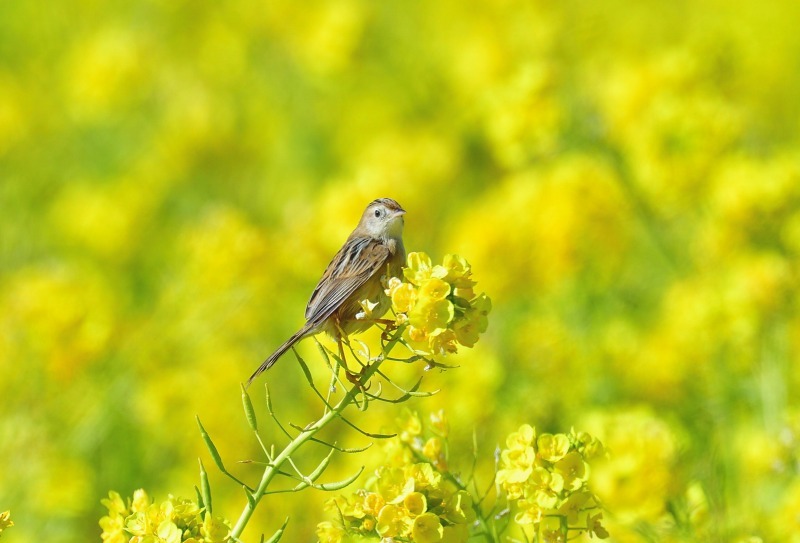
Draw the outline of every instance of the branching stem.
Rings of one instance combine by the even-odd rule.
[[[336,418],[340,417],[342,412],[353,402],[357,401],[357,396],[361,394],[370,378],[376,373],[385,358],[379,357],[370,364],[364,367],[356,383],[349,389],[338,403],[332,406],[330,410],[326,410],[322,416],[303,430],[279,453],[273,457],[271,462],[267,464],[258,486],[252,495],[253,499],[248,501],[233,528],[231,534],[232,539],[238,540],[249,522],[260,501],[267,493],[270,484],[281,468],[302,445],[313,440],[315,434],[330,423]]]

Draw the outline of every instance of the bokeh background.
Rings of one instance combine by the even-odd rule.
[[[800,318],[796,291],[800,245],[800,2],[543,1],[441,2],[344,0],[71,2],[6,0],[0,6],[0,511],[10,508],[16,525],[2,536],[6,541],[98,541],[102,499],[111,488],[125,495],[142,486],[158,500],[170,493],[193,497],[199,455],[211,465],[193,419],[198,414],[231,467],[244,478],[258,470],[234,462],[259,456],[241,411],[238,384],[300,323],[308,293],[370,199],[391,195],[407,208],[406,246],[439,258],[451,251],[465,256],[494,304],[489,331],[475,348],[450,360],[462,368],[427,375],[424,386],[442,393],[410,405],[421,413],[447,408],[453,433],[453,454],[469,458],[475,429],[484,470],[506,434],[526,422],[548,431],[588,430],[602,436],[612,452],[612,469],[600,482],[613,541],[797,541],[800,533],[800,480],[798,470]],[[289,541],[312,541],[326,495],[312,492],[265,502],[245,537],[271,532],[290,514]],[[268,373],[276,409],[286,420],[302,424],[319,411],[296,363],[288,358]],[[211,471],[217,511],[235,519],[245,500],[240,490]],[[332,476],[381,462],[377,447],[365,455],[335,459]],[[391,428],[398,412],[379,408],[355,419],[369,429]],[[339,428],[342,445],[365,445],[365,438]]]

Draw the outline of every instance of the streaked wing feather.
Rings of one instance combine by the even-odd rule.
[[[345,300],[367,281],[370,277],[384,266],[390,254],[388,247],[378,240],[367,238],[355,238],[348,241],[330,263],[319,283],[312,294],[306,309],[306,318],[308,322],[320,323],[329,317],[341,304]]]

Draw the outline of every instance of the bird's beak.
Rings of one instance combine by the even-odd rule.
[[[406,214],[406,211],[403,209],[401,208],[395,211],[395,215],[400,216],[402,216]]]

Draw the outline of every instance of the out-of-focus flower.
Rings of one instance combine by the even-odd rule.
[[[222,543],[228,540],[231,528],[227,520],[211,515],[194,502],[188,499],[171,496],[160,504],[153,503],[145,491],[140,488],[126,504],[118,493],[111,491],[108,498],[100,501],[108,510],[108,515],[100,519],[100,525],[103,530],[101,537],[105,543],[145,543],[150,541],[168,543]]]
[[[626,530],[622,525],[630,527],[638,523],[649,523],[656,525],[664,519],[669,502],[679,495],[682,485],[678,464],[679,441],[675,429],[645,408],[618,412],[594,414],[584,422],[598,435],[602,437],[604,445],[611,451],[607,458],[594,463],[591,476],[591,486],[606,508],[614,514],[608,518],[612,533]]]
[[[516,510],[514,519],[517,524],[528,527],[546,541],[566,541],[567,531],[584,531],[601,539],[609,536],[600,524],[601,501],[588,487],[589,461],[597,456],[602,447],[597,440],[585,432],[564,434],[543,433],[537,436],[535,429],[526,423],[506,438],[507,447],[501,451],[500,467],[496,480]]]
[[[4,530],[14,525],[13,521],[11,521],[10,516],[10,511],[7,511],[0,513],[0,536]]]
[[[324,521],[317,524],[316,533],[319,543],[340,543],[343,539],[346,533],[342,527],[330,521]]]

